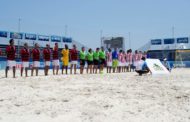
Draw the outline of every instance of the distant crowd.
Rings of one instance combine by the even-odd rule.
[[[30,50],[27,43],[24,43],[23,47],[20,51],[20,53],[22,65],[20,73],[22,77],[25,70],[25,76],[28,77],[29,61],[30,57],[32,58],[33,64],[31,70],[31,76],[33,76],[35,71],[35,75],[38,76],[38,73],[40,65],[40,57],[41,53],[43,55],[44,63],[44,73],[47,77],[49,71],[51,62],[52,62],[53,68],[53,75],[58,75],[60,67],[60,61],[62,62],[61,71],[62,74],[68,74],[68,66],[70,63],[70,74],[74,73],[75,75],[77,72],[77,65],[80,60],[80,74],[83,74],[86,65],[87,65],[86,69],[86,73],[95,74],[99,73],[103,73],[103,72],[105,65],[107,69],[107,73],[111,73],[130,72],[136,70],[143,71],[148,69],[145,62],[142,61],[146,60],[147,54],[137,50],[133,53],[131,49],[127,50],[128,51],[120,50],[119,51],[116,49],[112,50],[109,48],[106,52],[103,47],[99,48],[96,48],[95,52],[91,49],[90,48],[87,52],[83,46],[80,51],[78,50],[77,49],[76,45],[73,45],[72,49],[69,50],[68,45],[65,45],[65,47],[61,52],[61,58],[59,55],[59,46],[56,42],[53,49],[51,49],[49,44],[48,43],[42,52],[40,49],[38,43],[35,43],[34,48]],[[13,76],[15,79],[16,69],[16,49],[14,45],[14,40],[12,39],[8,42],[11,44],[6,47],[7,63],[7,65],[5,71],[5,77],[8,77],[8,72],[10,68],[13,70]],[[140,67],[138,66],[139,62],[144,62],[141,65]]]

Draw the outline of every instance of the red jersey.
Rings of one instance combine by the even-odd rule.
[[[70,57],[72,61],[74,61],[78,60],[78,51],[75,49],[71,49],[70,52]]]
[[[58,49],[54,48],[52,54],[53,60],[58,60],[59,58],[59,54]]]
[[[51,56],[51,52],[50,49],[45,48],[43,51],[44,60],[46,61],[50,61]]]
[[[32,53],[33,61],[40,61],[40,50],[35,48],[32,50]]]
[[[15,56],[16,52],[15,46],[10,46],[10,45],[6,47],[7,60],[15,60]]]
[[[30,53],[29,55],[29,49],[23,48],[23,50],[22,48],[20,52],[21,56],[21,60],[24,61],[29,61],[29,57]]]

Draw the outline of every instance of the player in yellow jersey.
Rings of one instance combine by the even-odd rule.
[[[69,50],[68,45],[65,44],[65,48],[64,48],[61,53],[62,55],[62,59],[61,57],[63,65],[62,66],[62,75],[65,68],[66,72],[67,75],[67,73],[69,61]]]

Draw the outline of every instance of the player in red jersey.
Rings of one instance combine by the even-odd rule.
[[[12,39],[10,39],[9,43],[11,44],[6,47],[7,61],[7,65],[5,71],[5,76],[6,78],[8,74],[8,70],[11,68],[13,68],[13,76],[15,79],[16,69],[16,63],[15,59],[16,49],[14,45],[14,40]]]
[[[70,70],[70,74],[72,74],[72,69],[74,65],[74,74],[76,74],[77,65],[78,61],[78,52],[76,46],[77,45],[73,45],[73,49],[70,50],[70,61],[71,59],[70,65],[71,63]]]
[[[51,53],[50,47],[49,44],[46,44],[46,49],[45,47],[43,51],[44,63],[44,67],[45,65],[44,70],[45,76],[49,75],[48,74],[49,69],[50,65]]]
[[[55,43],[55,45],[52,52],[53,62],[53,75],[55,75],[55,69],[56,71],[56,75],[58,75],[59,67],[60,63],[59,60],[59,56],[58,43]]]
[[[28,48],[28,44],[26,43],[24,43],[24,47],[20,50],[21,59],[22,61],[21,74],[21,78],[23,74],[23,70],[25,69],[25,74],[26,78],[28,75],[29,61],[30,52]]]
[[[33,66],[31,72],[31,76],[33,76],[34,68],[36,71],[36,76],[38,76],[38,72],[40,65],[40,52],[38,43],[35,43],[35,46],[32,51],[32,52]]]

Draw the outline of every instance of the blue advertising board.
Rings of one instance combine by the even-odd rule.
[[[72,43],[72,38],[69,38],[63,37],[62,41],[66,43]]]
[[[0,37],[2,37],[7,38],[8,36],[8,32],[4,31],[0,31]]]
[[[25,34],[25,39],[30,40],[36,40],[37,38],[36,34]]]
[[[160,39],[153,39],[152,41],[151,39],[151,44],[154,45],[161,45],[162,44],[162,40]]]
[[[188,37],[185,37],[181,38],[177,38],[177,43],[188,43],[189,42]]]
[[[51,36],[51,41],[54,42],[61,42],[61,37],[59,36]]]
[[[164,44],[174,44],[175,43],[175,39],[171,38],[167,39],[164,39]]]
[[[10,38],[15,39],[22,39],[23,35],[22,33],[10,32]]]
[[[49,41],[49,36],[39,35],[38,38],[39,41]]]

